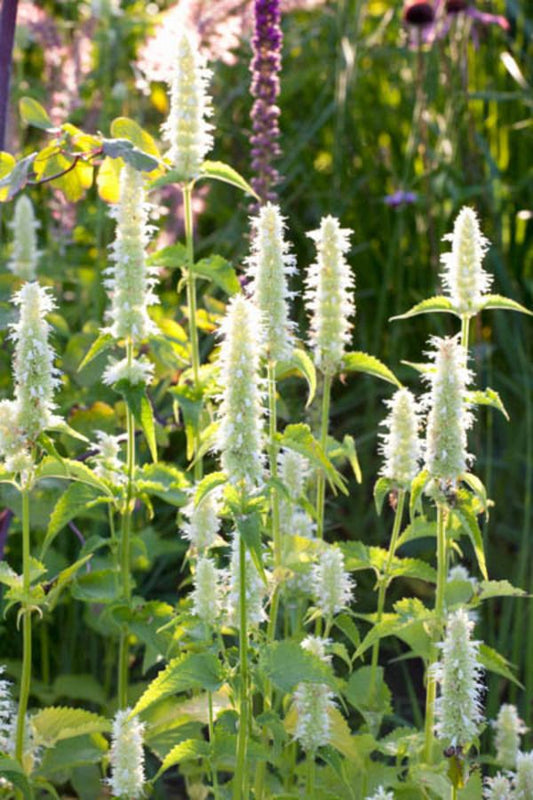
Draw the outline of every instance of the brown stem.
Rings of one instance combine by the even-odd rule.
[[[6,134],[10,87],[10,81],[12,62],[12,55],[16,23],[18,0],[2,0],[2,4],[0,12],[0,150],[4,150]]]

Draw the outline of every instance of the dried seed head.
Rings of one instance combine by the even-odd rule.
[[[440,695],[435,703],[436,721],[435,731],[439,739],[447,741],[453,746],[467,746],[478,734],[480,725],[483,720],[481,697],[483,686],[480,679],[483,671],[479,661],[479,642],[471,640],[471,633],[474,626],[464,609],[460,609],[448,616],[444,642],[440,645],[442,653],[440,662],[435,665],[435,675],[440,686]]]
[[[487,292],[492,282],[492,276],[485,272],[482,267],[482,261],[488,246],[488,241],[481,232],[475,211],[468,207],[463,207],[455,221],[453,233],[445,235],[444,239],[452,242],[452,251],[441,255],[441,262],[444,268],[442,279],[445,286],[455,307],[462,313],[476,313],[483,295]]]
[[[207,93],[207,89],[212,73],[205,65],[205,61],[200,53],[198,45],[189,33],[184,31],[177,42],[177,56],[170,85],[170,109],[169,116],[162,128],[163,139],[170,145],[168,156],[181,181],[188,182],[199,175],[201,165],[213,145],[212,126],[205,120],[212,114],[211,99]]]
[[[306,281],[306,296],[310,318],[310,345],[314,352],[315,363],[323,373],[333,375],[341,369],[345,346],[350,340],[350,332],[353,326],[350,320],[355,315],[355,306],[353,296],[354,279],[344,255],[350,248],[349,239],[352,231],[340,228],[339,221],[330,215],[322,219],[320,228],[308,235],[315,241],[317,249],[317,259],[309,269]]]

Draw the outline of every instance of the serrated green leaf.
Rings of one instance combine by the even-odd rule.
[[[397,548],[410,541],[427,537],[436,537],[436,521],[430,521],[424,516],[416,516],[413,520],[404,530],[398,539]]]
[[[213,692],[219,689],[223,681],[222,666],[216,657],[209,653],[193,653],[178,657],[169,662],[166,668],[159,673],[143,694],[132,711],[131,716],[138,715],[153,704],[168,696],[194,689],[202,689]]]
[[[344,495],[348,494],[343,477],[338,472],[334,467],[324,452],[318,441],[314,438],[308,425],[300,423],[287,425],[282,435],[278,435],[277,438],[280,446],[293,450],[308,458],[310,462],[319,468],[324,470],[325,475],[330,484],[333,489],[338,488]]]
[[[0,202],[4,202],[8,198],[9,186],[2,183],[3,179],[11,174],[16,164],[15,158],[9,153],[0,150],[0,186],[4,187],[0,189]]]
[[[203,478],[198,485],[196,489],[194,500],[195,505],[198,506],[202,501],[207,496],[218,487],[227,483],[227,475],[223,472],[213,472]]]
[[[398,577],[413,578],[436,584],[437,580],[437,572],[433,567],[420,559],[412,558],[402,558],[394,557],[391,566],[389,574],[391,578]]]
[[[152,172],[159,167],[159,161],[155,158],[140,150],[136,147],[127,139],[103,139],[102,144],[102,154],[111,158],[116,159],[120,158],[138,171],[147,172]]]
[[[187,384],[182,384],[170,388],[172,396],[176,399],[183,417],[186,435],[186,456],[189,462],[194,456],[195,445],[199,432],[200,420],[203,407],[203,399],[201,391]]]
[[[391,370],[378,359],[375,357],[363,352],[352,352],[344,354],[341,372],[361,372],[379,378],[400,388],[402,385]]]
[[[295,641],[286,641],[275,642],[265,647],[260,657],[260,669],[265,675],[281,692],[288,693],[294,690],[298,683],[302,682],[323,683],[335,688],[334,677],[330,667],[317,657],[306,651]]]
[[[18,789],[22,793],[24,800],[33,800],[34,796],[33,789],[25,772],[19,763],[14,759],[3,755],[0,759],[0,777],[6,780]]]
[[[210,751],[210,746],[207,741],[198,739],[188,739],[176,745],[165,757],[158,771],[152,780],[154,782],[165,772],[173,766],[184,761],[202,758],[209,755]]]
[[[200,174],[197,179],[205,178],[209,178],[230,184],[240,189],[244,192],[253,196],[258,200],[260,199],[248,182],[234,169],[230,166],[222,162],[204,161],[200,170]]]
[[[36,480],[48,478],[55,478],[83,482],[99,490],[101,494],[112,496],[111,492],[104,482],[96,476],[90,468],[83,463],[68,459],[61,459],[60,461],[51,457],[46,457],[41,463],[36,471]]]
[[[494,597],[504,597],[508,596],[523,597],[528,595],[524,590],[514,586],[508,580],[485,580],[480,583],[478,596],[479,602]]]
[[[444,296],[435,296],[424,300],[414,306],[408,311],[403,314],[391,317],[389,321],[404,319],[422,314],[436,312],[452,313],[461,316],[453,306],[452,301]]]
[[[460,476],[460,480],[467,484],[474,493],[477,498],[479,499],[484,510],[488,508],[490,502],[487,497],[486,489],[482,481],[472,473],[464,473]]]
[[[500,295],[489,295],[484,297],[479,307],[480,310],[493,309],[502,309],[511,310],[530,315],[532,316],[533,312],[523,306],[517,302],[513,300]]]
[[[92,486],[82,483],[73,483],[67,489],[57,502],[51,514],[47,532],[42,547],[41,556],[44,554],[61,529],[69,523],[86,505],[97,497],[100,493]]]
[[[141,426],[153,461],[157,463],[157,445],[156,441],[154,416],[151,403],[147,395],[145,386],[141,384],[134,385],[124,379],[117,382],[113,388],[122,395],[136,422]]]
[[[68,423],[63,420],[60,420],[55,424],[47,429],[48,431],[60,433],[68,436],[88,444],[89,439],[81,433],[71,427]]]
[[[75,577],[78,570],[88,562],[91,558],[93,554],[88,554],[79,559],[68,567],[60,572],[49,584],[48,590],[46,595],[48,608],[52,610],[65,587],[71,583]]]
[[[242,538],[252,558],[254,564],[265,585],[267,585],[267,579],[262,560],[261,535],[261,517],[259,513],[252,513],[245,516],[236,517],[235,521],[238,533]]]
[[[355,623],[351,616],[345,613],[340,613],[334,619],[334,624],[349,640],[356,649],[359,645],[361,640],[359,632]]]
[[[83,709],[62,707],[48,707],[37,712],[30,717],[36,746],[52,747],[59,741],[77,736],[110,731],[111,726],[108,720],[94,713]]]
[[[372,677],[373,671],[371,666],[363,666],[352,673],[344,691],[344,695],[354,708],[360,712],[372,731],[378,730],[382,719],[385,714],[391,713],[391,693],[384,679],[384,672],[383,667],[378,667],[374,674],[374,683],[372,687]]]
[[[165,247],[150,255],[147,260],[147,265],[170,268],[182,268],[187,266],[188,260],[187,248],[181,242]]]
[[[191,267],[191,271],[197,276],[211,281],[230,296],[242,291],[235,269],[228,260],[219,255],[213,255],[195,262]]]
[[[113,120],[110,127],[112,136],[118,139],[124,139],[128,140],[140,151],[153,157],[159,162],[161,157],[154,138],[135,121],[127,117],[118,117]],[[149,177],[155,178],[162,173],[162,168],[160,165]]]
[[[77,578],[73,584],[71,591],[73,598],[87,602],[107,604],[116,600],[119,591],[118,586],[118,575],[116,571],[112,569],[102,569],[100,570],[94,570],[89,573]]]
[[[80,765],[100,763],[108,750],[107,740],[100,734],[78,736],[60,741],[52,748],[44,751],[38,772],[48,776],[64,772]]]
[[[469,403],[476,405],[481,405],[493,407],[502,413],[505,418],[509,421],[510,417],[498,393],[494,389],[488,388],[482,391],[472,391],[467,394],[466,399]]]
[[[379,477],[374,486],[374,493],[373,491],[375,505],[378,515],[381,514],[385,498],[394,488],[394,483],[391,479],[383,477]]]
[[[411,486],[411,493],[409,507],[411,520],[413,520],[416,511],[421,511],[422,506],[421,504],[422,494],[430,479],[429,471],[423,470],[414,477]]]
[[[136,486],[140,490],[156,496],[168,503],[177,506],[181,506],[187,503],[189,499],[187,492],[189,485],[183,473],[175,466],[161,462],[142,465],[142,469],[136,478]]]
[[[19,102],[19,110],[21,118],[27,124],[45,130],[50,130],[54,128],[53,124],[46,110],[35,100],[29,97],[22,97]]]
[[[93,343],[84,357],[78,366],[77,371],[79,372],[85,368],[92,360],[102,353],[111,348],[115,345],[115,339],[111,334],[107,333],[98,336],[98,338]]]
[[[289,360],[276,363],[276,380],[281,380],[295,373],[300,374],[307,382],[309,391],[305,408],[309,407],[315,396],[317,383],[315,366],[309,355],[303,350],[299,348],[295,348]]]
[[[505,658],[494,649],[483,643],[479,644],[479,661],[486,670],[493,672],[506,678],[522,689],[524,688],[513,673],[511,665]]]
[[[16,163],[11,171],[3,176],[0,180],[0,190],[6,189],[0,193],[0,195],[3,201],[10,200],[26,185],[28,178],[28,174],[37,156],[37,153],[33,153],[16,162]]]

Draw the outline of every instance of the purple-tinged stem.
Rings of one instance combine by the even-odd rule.
[[[5,146],[10,88],[10,81],[12,62],[12,55],[16,22],[18,0],[2,0],[2,4],[0,12],[0,150],[4,150]]]

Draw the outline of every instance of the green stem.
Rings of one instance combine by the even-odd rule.
[[[470,320],[471,319],[469,315],[463,315],[461,318],[461,344],[464,349],[465,353],[468,353],[469,342]]]
[[[438,659],[439,653],[437,645],[442,629],[444,610],[444,593],[446,582],[447,567],[446,550],[446,536],[447,510],[442,504],[437,504],[437,583],[435,607],[435,623],[427,675],[425,733],[425,749],[424,753],[426,763],[432,764],[434,718],[435,714],[436,681],[431,669]]]
[[[332,374],[325,373],[324,378],[321,418],[320,444],[324,452],[326,452],[329,423],[329,416],[331,396]],[[325,493],[325,473],[321,470],[318,475],[317,484],[317,498],[316,503],[317,525],[317,538],[322,540],[324,531],[324,515]]]
[[[246,581],[246,546],[244,540],[240,535],[239,566],[240,573],[239,598],[240,629],[239,635],[240,673],[240,704],[236,767],[233,791],[233,800],[246,800],[247,767],[246,763],[248,730],[248,653],[247,630]]]
[[[392,534],[387,559],[383,573],[380,579],[378,597],[376,625],[379,625],[382,619],[385,603],[386,593],[389,582],[389,574],[393,558],[396,550],[398,537],[400,532],[405,500],[405,490],[400,490],[398,494]],[[374,691],[379,655],[380,640],[379,639],[373,644],[371,666],[370,689],[369,693],[372,698]]]
[[[212,692],[208,691],[208,708],[209,718],[208,722],[209,738],[209,742],[213,745],[214,739],[214,724],[213,701]],[[213,765],[211,767],[213,790],[215,800],[218,800],[219,794],[217,768]]]
[[[25,487],[22,491],[22,532],[23,554],[23,588],[24,600],[22,605],[23,621],[23,660],[16,733],[16,747],[15,754],[18,761],[23,765],[25,730],[25,721],[31,685],[32,641],[31,607],[28,601],[30,590],[30,518],[29,489]]]
[[[185,242],[187,261],[187,297],[189,320],[189,334],[191,346],[191,354],[194,388],[199,394],[200,384],[199,374],[200,362],[197,320],[196,288],[195,277],[192,267],[194,263],[194,238],[192,204],[192,182],[182,186],[183,194],[185,234]],[[194,465],[194,476],[196,483],[201,479],[203,471],[202,460],[198,458]],[[197,427],[194,433],[194,454],[196,458],[200,445],[200,433]]]
[[[267,367],[268,394],[269,408],[269,456],[271,477],[275,479],[278,474],[278,467],[277,463],[278,453],[278,447],[276,442],[277,422],[276,393],[275,362],[269,361]],[[275,487],[271,488],[272,533],[274,552],[274,564],[276,568],[281,566],[281,539],[279,507],[279,496]]]
[[[452,785],[451,798],[451,800],[457,800],[458,797],[458,793],[457,788],[454,783],[454,785]]]
[[[308,753],[307,756],[306,770],[307,774],[306,779],[306,796],[307,800],[314,800],[315,796],[315,758],[314,753]]]
[[[121,522],[120,557],[120,573],[122,580],[122,593],[124,601],[129,604],[131,597],[131,527],[133,492],[133,485],[135,466],[135,422],[131,410],[127,407],[126,419],[127,429],[127,451],[126,460],[127,476],[126,499]],[[126,625],[121,633],[119,652],[118,677],[118,702],[121,709],[126,708],[128,701],[129,632]],[[133,345],[129,340],[126,345],[128,362],[133,360]]]

